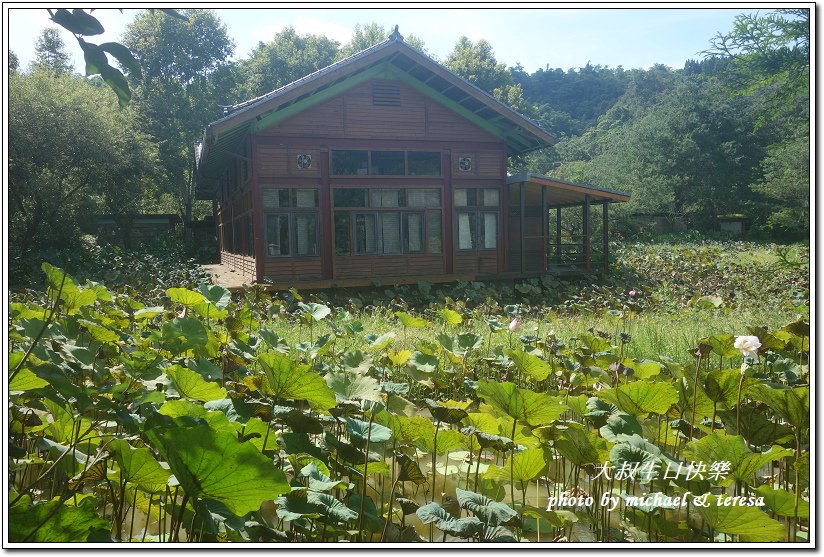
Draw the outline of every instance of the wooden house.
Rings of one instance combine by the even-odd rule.
[[[403,42],[397,31],[385,41],[265,95],[227,108],[223,117],[207,126],[203,141],[196,144],[197,197],[214,200],[221,262],[250,282],[283,286],[319,287],[519,277],[551,272],[605,271],[606,253],[599,264],[593,254],[606,244],[608,203],[628,200],[628,194],[529,174],[507,175],[507,157],[551,146],[556,139],[541,127]],[[574,206],[584,220],[577,239],[561,230],[560,211]],[[602,205],[604,242],[590,241],[590,206]]]

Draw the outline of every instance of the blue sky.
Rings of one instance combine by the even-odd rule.
[[[479,9],[473,4],[445,4],[437,9],[423,9],[414,4],[392,9],[317,9],[309,6],[296,9],[215,9],[236,45],[235,58],[245,58],[258,41],[266,41],[285,26],[293,26],[299,34],[323,34],[342,43],[349,39],[355,25],[374,21],[388,28],[398,24],[402,35],[413,34],[422,39],[429,52],[442,61],[446,58],[461,35],[476,41],[483,38],[489,41],[499,62],[512,66],[519,62],[529,74],[543,67],[568,69],[581,67],[589,63],[610,67],[647,68],[658,62],[674,68],[682,68],[686,59],[697,59],[716,33],[729,31],[736,14],[767,10],[763,5],[750,7],[746,4],[726,4],[726,8],[663,7],[657,8],[594,8],[586,4],[573,4],[573,8],[559,9],[547,4],[508,4],[517,8]],[[8,45],[26,67],[34,53],[33,42],[42,29],[50,24],[45,6],[35,9],[10,8],[6,14]],[[117,9],[102,9],[94,13],[107,29],[106,34],[94,38],[96,42],[116,41],[138,10],[126,8],[121,14]],[[75,57],[75,70],[83,70],[82,54],[71,34],[59,29],[70,51]]]

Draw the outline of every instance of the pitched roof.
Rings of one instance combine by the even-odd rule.
[[[246,135],[308,108],[372,77],[399,79],[456,112],[502,140],[511,154],[521,154],[554,144],[556,139],[536,122],[520,114],[427,56],[406,44],[398,33],[394,33],[386,40],[262,96],[225,108],[225,116],[206,126],[204,140],[196,149],[196,160],[199,172],[203,172],[215,162],[234,153]]]

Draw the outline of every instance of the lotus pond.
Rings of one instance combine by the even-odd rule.
[[[138,289],[129,273],[143,265],[108,265],[108,276],[82,280],[47,262],[41,266],[46,289],[14,292],[10,306],[8,377],[8,538],[10,542],[542,542],[806,542],[810,540],[810,389],[809,268],[801,250],[712,243],[688,247],[624,245],[615,273],[603,282],[563,282],[550,278],[503,285],[470,284],[277,293],[254,287],[234,295],[188,271],[159,284],[147,273]]]

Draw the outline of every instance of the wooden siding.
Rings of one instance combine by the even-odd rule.
[[[502,150],[485,150],[481,151],[457,151],[452,154],[452,175],[455,180],[479,178],[503,178],[505,173],[504,162],[504,157],[502,157]],[[466,171],[460,169],[460,159],[465,157],[470,158],[472,162],[471,169]]]
[[[297,282],[311,280],[318,280],[322,277],[321,261],[320,257],[314,257],[310,258],[264,258],[263,273],[265,277],[275,282],[289,282],[293,281]]]
[[[454,272],[457,274],[465,274],[494,275],[498,274],[498,256],[497,251],[491,251],[489,252],[456,252]]]
[[[419,277],[423,280],[430,276],[444,275],[444,257],[440,254],[432,254],[430,255],[381,256],[366,256],[336,257],[334,267],[334,279],[361,278],[367,279],[371,278],[378,279],[384,277]]]
[[[497,138],[412,88],[400,83],[401,107],[376,106],[372,105],[372,82],[367,82],[259,132],[262,137],[295,136],[337,138],[386,139],[479,142],[500,142]]]

